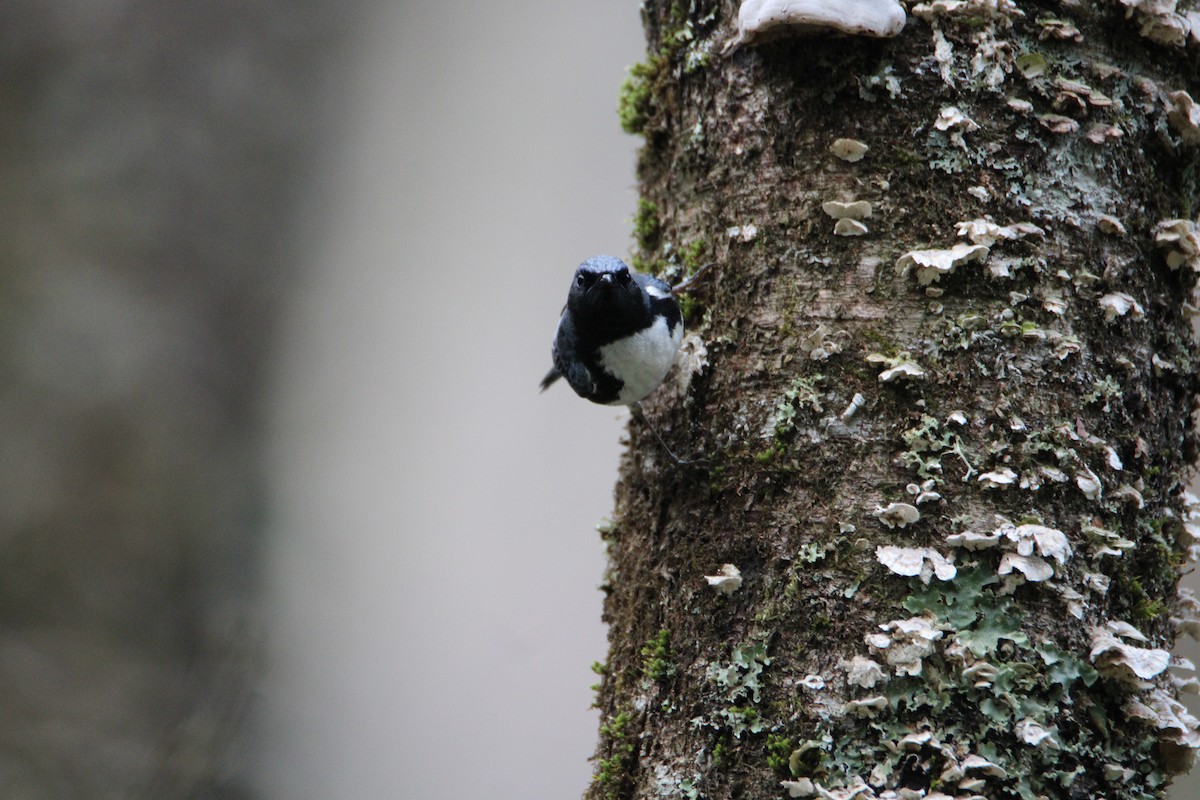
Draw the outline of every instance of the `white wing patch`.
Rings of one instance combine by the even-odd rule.
[[[671,292],[663,289],[651,283],[648,283],[645,288],[646,292],[652,297],[659,299],[665,298],[671,296]]]
[[[677,324],[671,329],[663,317],[658,317],[652,326],[633,335],[601,347],[599,353],[600,365],[610,374],[622,381],[624,385],[614,405],[634,403],[646,397],[660,385],[673,364],[683,336],[683,324]]]

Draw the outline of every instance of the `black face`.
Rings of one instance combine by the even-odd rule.
[[[568,299],[568,306],[573,313],[589,316],[600,314],[619,314],[622,309],[630,309],[641,305],[641,291],[633,279],[627,266],[617,259],[609,257],[599,257],[583,263],[576,271]]]

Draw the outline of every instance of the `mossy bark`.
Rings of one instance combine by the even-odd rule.
[[[1197,280],[1190,264],[1170,269],[1156,223],[1196,214],[1196,152],[1166,114],[1173,91],[1197,94],[1196,48],[1147,40],[1117,2],[1046,3],[913,17],[898,39],[791,37],[720,53],[734,32],[735,2],[645,0],[643,12],[650,53],[623,93],[622,121],[643,137],[636,265],[670,275],[716,263],[688,298],[688,324],[706,346],[708,366],[660,390],[644,407],[676,452],[705,459],[699,466],[675,466],[635,420],[617,488],[604,607],[612,645],[597,700],[605,721],[588,798],[695,797],[777,798],[815,783],[832,792],[866,782],[865,798],[903,789],[989,797],[1156,797],[1191,757],[1179,736],[1137,709],[1174,695],[1164,671],[1139,681],[1093,647],[1108,623],[1128,622],[1149,639],[1119,645],[1154,652],[1173,644],[1172,610],[1188,547],[1184,483],[1195,454],[1196,354],[1186,310]],[[1004,230],[974,233],[987,248],[946,275],[895,266],[906,252],[973,244],[962,222],[985,218]],[[882,546],[929,549],[956,562],[955,578],[899,575],[880,562]],[[822,203],[856,199],[872,203],[864,236],[837,236]],[[731,596],[714,591],[704,578],[736,565],[744,582]],[[841,136],[870,145],[862,161],[844,162],[829,151]],[[955,549],[947,536],[1001,533],[988,550]],[[1033,538],[1023,523],[1065,533],[1070,552]],[[889,528],[891,503],[914,504],[921,519]],[[892,629],[889,644],[880,625],[915,618],[928,636]]]

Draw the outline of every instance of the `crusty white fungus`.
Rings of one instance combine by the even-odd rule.
[[[883,696],[875,696],[859,700],[852,700],[844,704],[843,711],[848,714],[861,717],[872,717],[877,716],[879,712],[887,708],[888,704],[887,698]]]
[[[892,502],[885,507],[876,508],[872,513],[889,528],[899,527],[903,528],[910,524],[917,522],[920,518],[920,512],[915,506],[905,503]]]
[[[1007,777],[1007,773],[1004,768],[976,754],[969,755],[961,761],[961,766],[964,770],[971,771],[977,771],[983,774],[1003,779]]]
[[[1174,611],[1171,621],[1175,628],[1177,634],[1186,635],[1196,640],[1200,640],[1200,599],[1196,596],[1195,591],[1189,588],[1178,588]]]
[[[841,236],[860,236],[869,232],[867,226],[859,220],[850,218],[842,218],[837,220],[834,229],[834,234]]]
[[[1124,133],[1119,127],[1107,123],[1093,122],[1088,125],[1084,136],[1090,141],[1096,144],[1104,144],[1111,139],[1117,139],[1122,137]]]
[[[817,691],[825,688],[826,682],[822,676],[815,674],[809,674],[798,683],[802,687],[813,691]]]
[[[785,35],[832,31],[846,34],[880,38],[895,37],[903,28],[907,19],[904,9],[897,0],[744,0],[739,8],[737,24],[738,34],[725,48],[727,52],[746,43]]]
[[[1166,122],[1179,134],[1184,144],[1200,144],[1200,107],[1186,91],[1172,91],[1170,95],[1166,96],[1171,103],[1171,107],[1166,114]]]
[[[931,577],[935,576],[942,581],[952,580],[957,574],[957,568],[940,553],[932,548],[913,548],[893,546],[880,546],[876,548],[876,559],[895,574],[910,577],[919,576],[924,584],[929,584]]]
[[[1085,467],[1075,475],[1076,485],[1088,499],[1097,500],[1102,496],[1102,485],[1099,478],[1089,468]]]
[[[1190,36],[1194,41],[1197,36],[1193,22],[1193,12],[1178,13],[1175,0],[1119,0],[1127,8],[1126,17],[1136,17],[1140,35],[1157,43],[1172,46],[1184,46]]]
[[[1195,271],[1200,271],[1200,229],[1194,222],[1184,219],[1172,219],[1158,222],[1154,229],[1155,242],[1161,248],[1167,250],[1166,261],[1168,267],[1174,270],[1186,265]]]
[[[1089,654],[1090,659],[1104,677],[1135,686],[1141,686],[1143,682],[1164,672],[1170,664],[1170,655],[1168,651],[1156,648],[1141,648],[1121,642],[1117,635],[1107,628],[1097,626],[1092,629],[1092,648]]]
[[[864,638],[866,643],[874,650],[881,653],[886,663],[893,668],[898,675],[920,676],[923,668],[923,659],[934,652],[935,642],[943,638],[944,632],[924,617],[915,617],[905,620],[896,620],[878,625],[882,633],[867,634]]]
[[[999,240],[1011,241],[1021,239],[1027,236],[1044,236],[1046,231],[1031,222],[1020,222],[1005,226],[1000,226],[990,220],[979,218],[971,220],[959,222],[956,231],[958,236],[969,239],[972,243],[990,246]]]
[[[869,658],[861,656],[855,656],[848,662],[843,661],[840,665],[847,673],[847,683],[862,688],[872,688],[878,683],[887,679],[886,674],[879,663]]]
[[[1117,317],[1123,317],[1129,313],[1131,319],[1138,320],[1144,318],[1144,308],[1132,296],[1121,292],[1114,292],[1100,297],[1098,303],[1104,311],[1107,322],[1114,322]]]
[[[965,531],[961,533],[948,535],[945,540],[950,546],[957,547],[972,551],[995,548],[999,544],[1003,534],[998,531],[988,534],[981,534],[970,531]]]
[[[726,230],[727,237],[745,243],[749,243],[757,237],[759,229],[756,224],[750,223],[731,227]]]
[[[1013,574],[1014,570],[1023,574],[1026,580],[1033,582],[1041,582],[1050,579],[1054,575],[1052,565],[1038,556],[1027,556],[1010,552],[1003,555],[998,570],[998,574],[1003,575]]]
[[[860,393],[855,393],[850,402],[840,415],[842,420],[847,420],[854,416],[861,408],[865,404],[866,400],[864,396]]]
[[[1040,746],[1044,744],[1049,747],[1058,748],[1058,744],[1053,737],[1053,733],[1035,720],[1031,718],[1026,718],[1017,723],[1014,731],[1020,740],[1031,746]]]
[[[997,18],[1025,16],[1012,0],[932,0],[932,2],[921,3],[912,7],[912,12],[915,16],[926,19],[934,19],[939,16],[944,16],[966,20],[982,20]]]
[[[987,489],[1002,488],[1013,484],[1017,481],[1018,475],[1008,467],[1004,467],[998,470],[985,473],[978,476],[977,480],[983,484],[983,488]]]
[[[956,106],[949,106],[941,109],[933,124],[938,131],[953,131],[961,133],[967,133],[980,129],[978,125]]]
[[[847,218],[859,220],[869,218],[872,213],[872,204],[868,201],[860,200],[846,202],[836,201],[828,201],[822,204],[822,209],[825,214],[836,220]]]
[[[916,268],[918,284],[924,286],[939,280],[944,275],[951,274],[960,265],[976,261],[983,261],[990,251],[987,245],[959,243],[948,249],[917,250],[908,252],[899,257],[896,263],[897,272],[906,272],[911,268]]]
[[[918,365],[912,362],[904,361],[880,373],[879,378],[882,382],[889,383],[901,379],[919,379],[923,378],[925,374],[923,369]]]
[[[719,593],[726,595],[731,595],[741,587],[743,581],[739,568],[732,564],[724,564],[720,567],[719,574],[711,576],[706,575],[705,579],[710,587]]]
[[[1150,640],[1134,626],[1127,622],[1119,620],[1111,620],[1105,623],[1105,628],[1116,636],[1138,642],[1146,643]]]
[[[1150,693],[1146,703],[1137,698],[1130,698],[1122,708],[1126,716],[1145,720],[1152,723],[1159,731],[1162,739],[1185,748],[1200,749],[1200,722],[1188,712],[1185,706],[1161,689],[1155,688]]]
[[[788,798],[807,798],[813,796],[816,792],[816,788],[813,782],[810,778],[805,777],[795,780],[786,780],[780,781],[780,785],[788,792]]]
[[[1066,116],[1054,114],[1043,114],[1038,116],[1039,123],[1047,130],[1052,133],[1061,135],[1075,132],[1079,129],[1080,125],[1075,119]]]
[[[853,163],[862,160],[869,149],[868,145],[860,141],[848,138],[839,138],[834,140],[829,149],[834,156],[842,160]]]
[[[1121,221],[1117,218],[1106,214],[1099,214],[1097,220],[1097,227],[1103,233],[1110,235],[1121,237],[1125,236],[1127,232],[1125,227]]]
[[[679,394],[685,397],[694,377],[704,371],[709,365],[707,348],[702,338],[695,334],[690,334],[684,338],[676,355],[675,364],[677,368],[675,371],[674,384]]]
[[[1038,555],[1055,560],[1064,565],[1072,553],[1068,538],[1062,531],[1038,524],[1023,524],[1013,527],[1002,525],[998,532],[1002,530],[1007,538],[1016,543],[1018,554],[1024,556],[1034,555],[1035,548]]]

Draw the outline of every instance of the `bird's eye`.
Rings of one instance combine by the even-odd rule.
[[[617,274],[618,281],[622,284],[627,284],[630,280],[630,275],[627,269],[621,269]]]
[[[576,285],[582,287],[586,285],[586,280],[584,275],[581,273],[576,276]]]

